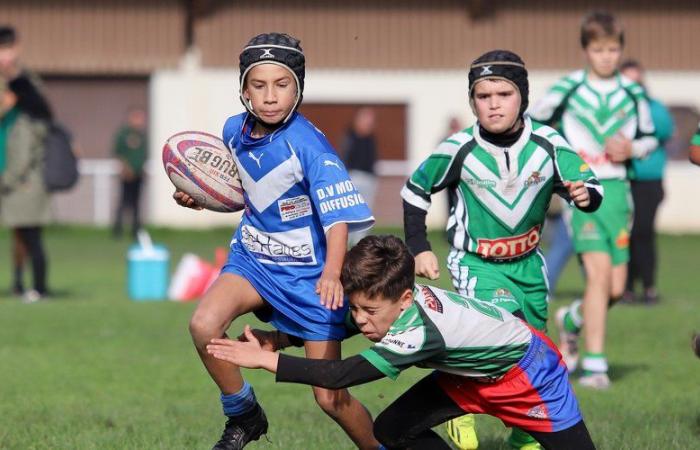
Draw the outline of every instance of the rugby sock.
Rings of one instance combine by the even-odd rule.
[[[523,430],[514,426],[508,439],[508,444],[513,448],[519,449],[524,446],[528,444],[533,444],[537,442],[532,436]]]
[[[569,307],[564,317],[564,328],[567,332],[572,333],[579,333],[582,327],[583,319],[581,315],[581,308],[582,300],[575,300]]]
[[[590,375],[594,373],[607,373],[608,369],[607,359],[603,353],[586,353],[582,361],[582,368],[585,375]]]
[[[220,398],[223,407],[223,411],[226,416],[236,416],[244,414],[254,408],[257,402],[252,386],[244,381],[243,387],[236,393],[226,395],[222,393]]]

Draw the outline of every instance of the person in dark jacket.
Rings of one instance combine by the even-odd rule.
[[[139,210],[139,206],[144,174],[144,167],[148,155],[146,129],[146,114],[143,108],[136,106],[129,109],[126,123],[117,132],[114,139],[114,156],[119,159],[120,165],[121,197],[115,216],[113,232],[115,237],[121,237],[123,230],[122,221],[126,212],[130,211],[132,227],[131,232],[134,237],[141,225]]]
[[[631,159],[632,174],[630,183],[634,206],[634,218],[630,238],[630,260],[628,264],[628,275],[624,299],[629,302],[635,301],[634,289],[636,281],[641,281],[643,289],[640,301],[647,305],[652,305],[658,302],[659,297],[656,287],[656,269],[657,265],[655,219],[658,208],[664,198],[663,177],[667,157],[664,145],[673,135],[674,125],[672,116],[666,107],[656,99],[648,98],[655,130],[655,135],[660,145],[644,159]],[[638,61],[628,60],[621,65],[621,73],[644,87],[644,69]]]
[[[374,200],[377,187],[377,178],[375,168],[377,157],[377,145],[374,133],[376,121],[376,115],[374,109],[367,107],[358,109],[341,145],[341,153],[352,181],[363,197],[370,209],[373,209]],[[367,234],[368,230],[361,232],[351,233],[349,238],[351,245],[355,244]]]

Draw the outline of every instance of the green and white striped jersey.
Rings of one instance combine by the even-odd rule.
[[[525,353],[532,339],[532,332],[525,323],[503,308],[452,292],[424,285],[415,285],[413,304],[395,320],[386,336],[372,347],[362,352],[362,356],[389,378],[396,379],[401,371],[411,366],[430,368],[466,377],[497,379],[518,363]],[[504,306],[513,310],[520,308],[514,299],[512,303]]]
[[[478,123],[449,137],[424,161],[412,175],[401,192],[402,198],[411,205],[427,211],[431,203],[430,196],[443,189],[449,190],[450,212],[447,225],[449,241],[454,248],[477,254],[486,259],[505,260],[520,257],[536,249],[540,239],[540,234],[552,193],[557,193],[568,200],[568,193],[562,182],[583,180],[587,187],[596,189],[602,194],[602,189],[590,167],[572,150],[564,139],[553,129],[526,118],[521,138],[508,148],[497,147],[480,136]]]
[[[700,123],[699,123],[697,132],[696,133],[692,138],[691,141],[691,145],[700,146]]]
[[[619,74],[612,78],[603,80],[590,80],[586,70],[579,70],[568,75],[557,82],[542,99],[530,109],[529,113],[533,119],[558,128],[572,147],[593,169],[600,179],[626,179],[628,175],[627,166],[623,163],[615,163],[609,160],[604,150],[606,140],[617,135],[632,140],[632,155],[636,158],[643,158],[658,147],[658,141],[654,136],[654,128],[649,104],[642,86]]]

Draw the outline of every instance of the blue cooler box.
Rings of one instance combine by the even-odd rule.
[[[139,245],[135,245],[129,248],[127,257],[128,269],[128,294],[131,299],[136,301],[155,300],[162,300],[167,298],[167,293],[169,282],[169,252],[165,247],[158,245],[143,247]]]

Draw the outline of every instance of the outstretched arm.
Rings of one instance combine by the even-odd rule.
[[[298,383],[312,385],[330,389],[339,389],[369,382],[386,376],[376,368],[363,357],[359,355],[343,360],[310,359],[290,356],[262,349],[260,343],[254,335],[250,327],[246,326],[244,332],[246,342],[236,341],[225,339],[213,339],[207,347],[207,351],[218,359],[231,362],[241,367],[252,368],[261,368],[277,374],[276,381]]]

